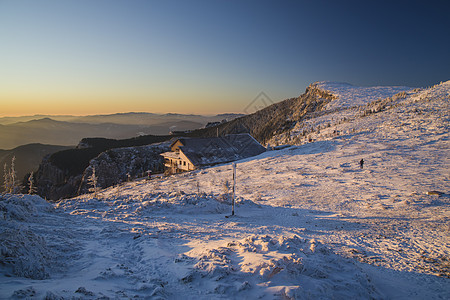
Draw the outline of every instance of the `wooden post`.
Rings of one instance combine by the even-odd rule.
[[[236,178],[236,163],[232,163],[233,171],[233,181],[232,198],[232,215],[234,215],[235,201],[235,194]]]

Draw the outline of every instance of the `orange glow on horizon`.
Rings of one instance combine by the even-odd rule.
[[[29,99],[18,99],[15,97],[9,97],[7,101],[1,100],[0,117],[12,117],[38,115],[71,115],[78,116],[108,114],[135,112],[143,112],[163,114],[168,113],[193,114],[212,115],[223,113],[240,113],[235,104],[225,101],[218,100],[214,101],[205,101],[201,99],[191,100],[186,98],[175,100],[166,98],[159,101],[143,100],[137,100],[135,101],[123,99],[105,100],[80,100],[70,97],[63,97],[64,100],[56,99],[51,100]],[[239,105],[244,108],[244,105]]]

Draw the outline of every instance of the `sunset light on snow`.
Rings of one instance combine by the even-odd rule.
[[[280,0],[0,0],[0,299],[166,299],[170,300],[253,299],[362,299],[435,300],[450,299],[450,131],[450,0]]]

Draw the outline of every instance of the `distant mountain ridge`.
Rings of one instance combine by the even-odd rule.
[[[214,116],[188,115],[178,114],[129,113],[118,113],[120,114],[85,116],[42,116],[14,117],[0,118],[0,149],[11,149],[18,146],[33,143],[38,143],[71,146],[77,144],[82,138],[91,137],[100,137],[114,139],[123,139],[146,135],[166,135],[173,131],[184,131],[197,129],[203,127],[209,122],[221,121],[225,119],[229,120],[241,116],[240,114],[225,114]]]
[[[245,114],[233,113],[224,113],[210,116],[208,115],[184,114],[176,113],[166,113],[162,114],[145,112],[127,112],[125,113],[103,114],[81,116],[69,115],[44,115],[40,114],[27,116],[7,117],[0,117],[0,125],[9,125],[20,122],[25,122],[48,118],[57,121],[61,121],[81,123],[114,123],[121,124],[119,120],[126,120],[125,124],[140,124],[139,121],[144,119],[144,120],[148,121],[148,124],[152,124],[152,120],[158,121],[162,119],[173,118],[177,120],[189,120],[201,123],[205,123],[215,121],[219,121],[225,118],[229,120],[238,117],[242,116]],[[173,119],[168,120],[173,122]]]

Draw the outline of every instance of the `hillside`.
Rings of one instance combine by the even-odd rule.
[[[192,136],[216,136],[217,132],[221,135],[248,132],[262,144],[269,144],[273,145],[273,137],[290,131],[294,128],[302,127],[310,119],[315,119],[321,115],[350,108],[359,108],[366,104],[379,99],[385,99],[400,93],[413,90],[408,87],[357,87],[346,83],[324,82],[318,82],[309,85],[304,94],[296,98],[287,99],[268,106],[252,114],[243,116],[226,123],[210,128],[196,130],[189,134]],[[291,143],[291,140],[286,140],[281,143]]]
[[[336,99],[327,105],[324,109],[329,110],[347,108],[358,106],[362,106],[377,100],[387,98],[399,93],[411,91],[414,88],[401,86],[384,86],[364,87],[354,86],[348,83],[330,82],[322,81],[324,82],[317,82],[311,85],[318,89],[332,94]]]
[[[274,136],[273,143],[288,139],[299,144],[237,162],[236,215],[230,218],[230,201],[231,163],[188,173],[127,183],[103,190],[94,199],[91,194],[64,200],[53,206],[36,196],[1,196],[0,231],[3,260],[7,263],[0,266],[0,289],[5,297],[95,298],[235,299],[446,299],[450,293],[450,239],[448,227],[450,212],[449,117],[450,81],[422,90],[411,90],[379,100],[330,108]],[[333,101],[352,102],[329,88],[327,93]],[[362,158],[365,162],[363,169],[358,164]],[[305,127],[311,129],[304,138]]]

